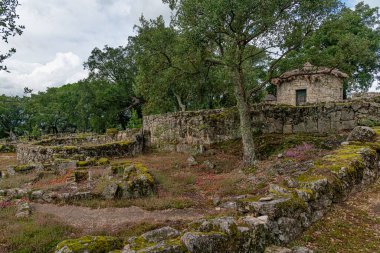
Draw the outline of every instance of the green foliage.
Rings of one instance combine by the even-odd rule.
[[[358,121],[358,125],[361,126],[373,127],[380,126],[380,122],[378,120],[374,119],[367,118],[363,118]]]
[[[8,43],[8,37],[12,37],[17,35],[21,35],[24,28],[25,27],[16,25],[16,20],[20,17],[16,13],[16,9],[19,4],[17,0],[9,0],[5,1],[0,1],[0,36],[2,40],[6,43]],[[13,48],[8,51],[2,54],[0,50],[0,64],[6,59],[17,51]],[[7,70],[6,66],[0,65],[0,70]]]
[[[142,121],[141,117],[140,119],[136,110],[132,110],[132,115],[128,123],[127,127],[131,129],[138,129],[142,127]]]
[[[143,96],[146,101],[144,105],[144,111],[147,113],[161,113],[170,111],[191,110],[213,108],[224,106],[230,106],[234,104],[234,100],[231,95],[232,89],[225,83],[228,83],[227,73],[220,69],[212,69],[212,64],[205,61],[204,56],[204,48],[200,47],[187,39],[188,38],[172,25],[166,26],[163,17],[161,16],[154,20],[147,20],[143,17],[141,18],[137,36],[130,39],[130,43],[133,49],[134,57],[138,70],[135,87],[136,91]]]
[[[331,14],[325,22],[311,36],[307,38],[303,46],[291,53],[283,62],[281,68],[283,70],[288,70],[299,66],[308,61],[317,66],[325,66],[333,68],[337,68],[346,73],[351,77],[345,85],[349,91],[366,91],[371,87],[374,80],[379,78],[380,64],[379,58],[380,48],[380,30],[379,26],[380,22],[378,8],[371,8],[362,2],[357,4],[354,10],[350,8],[344,8],[339,12]]]
[[[24,120],[26,116],[23,109],[22,103],[25,99],[18,97],[8,97],[3,94],[0,98],[0,138],[11,136],[14,134],[22,134],[23,130],[26,126]]]

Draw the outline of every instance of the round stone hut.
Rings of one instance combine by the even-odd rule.
[[[286,72],[277,78],[272,79],[272,84],[277,85],[277,104],[284,104],[296,106],[304,105],[310,103],[314,103],[338,101],[343,100],[343,85],[344,79],[348,78],[348,75],[336,69],[314,66],[307,62],[302,68]]]

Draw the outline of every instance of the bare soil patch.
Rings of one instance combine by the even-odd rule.
[[[104,230],[108,230],[115,231],[124,224],[153,223],[161,223],[177,221],[190,221],[196,219],[198,219],[211,214],[211,212],[203,209],[173,209],[153,211],[147,211],[138,207],[120,208],[111,208],[93,209],[84,207],[72,206],[61,206],[50,204],[40,204],[34,203],[32,206],[37,213],[53,215],[68,225],[83,230],[85,233]]]

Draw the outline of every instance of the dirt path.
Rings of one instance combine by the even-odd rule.
[[[147,211],[138,207],[118,208],[93,209],[84,207],[72,206],[61,206],[50,204],[41,204],[33,203],[32,206],[36,212],[53,215],[73,227],[82,229],[85,231],[95,231],[104,229],[111,230],[116,229],[122,225],[127,223],[129,224],[133,223],[150,222],[155,223],[173,221],[188,221],[201,218],[211,213],[205,210],[195,209],[174,209],[155,211]]]

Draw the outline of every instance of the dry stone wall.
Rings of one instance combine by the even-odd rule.
[[[191,151],[194,149],[202,148],[203,145],[209,145],[218,142],[239,138],[240,136],[240,132],[238,127],[239,121],[239,117],[235,109],[221,109],[219,110],[214,110],[176,113],[160,115],[153,115],[144,117],[144,122],[143,126],[145,142],[146,146],[156,148],[163,151],[169,151],[186,152]]]
[[[66,159],[70,159],[71,157],[80,155],[86,157],[132,157],[143,152],[143,138],[141,134],[137,134],[127,140],[99,144],[87,143],[81,143],[81,145],[76,146],[72,146],[60,141],[59,140],[60,146],[55,143],[48,143],[55,146],[50,146],[46,143],[28,144],[21,144],[17,145],[17,161],[24,164],[31,163],[44,163],[53,161],[55,158]],[[70,140],[69,143],[73,143]]]
[[[364,122],[369,121],[373,123],[380,123],[380,97],[369,100],[347,101],[343,103],[324,103],[320,104],[296,107],[294,106],[261,104],[257,105],[253,108],[251,113],[254,124],[251,130],[266,133],[281,133],[285,134],[300,133],[321,133],[336,132],[346,130],[351,130]],[[239,117],[236,109],[222,109],[218,110],[209,110],[190,112],[182,112],[160,115],[144,116],[144,126],[143,126],[145,142],[146,146],[165,151],[189,152],[201,149],[205,146],[224,141],[240,138],[239,121]]]

